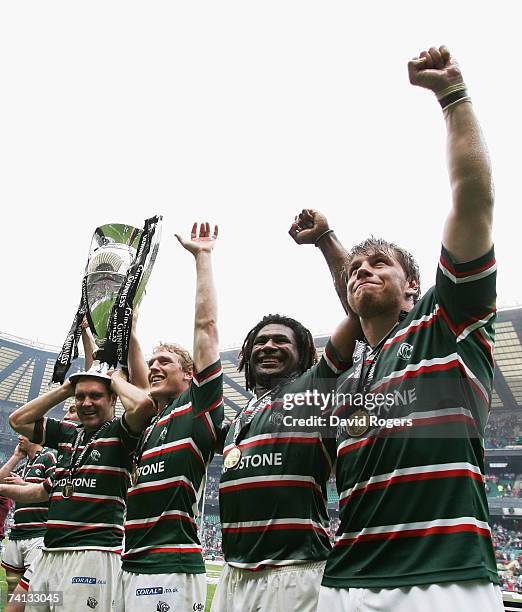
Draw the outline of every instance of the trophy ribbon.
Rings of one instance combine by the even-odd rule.
[[[133,312],[133,302],[145,272],[145,264],[151,248],[155,231],[161,217],[155,216],[146,220],[140,239],[135,259],[129,268],[124,282],[121,287],[117,298],[112,308],[109,320],[107,336],[107,340],[102,350],[102,357],[96,357],[115,368],[120,363],[127,367],[127,362]]]
[[[86,315],[88,310],[86,306],[87,302],[85,298],[86,285],[87,279],[84,278],[82,284],[82,295],[78,309],[59,355],[55,363],[51,383],[58,383],[63,384],[66,374],[70,367],[72,360],[78,358],[78,345],[81,334],[81,326],[83,319]]]

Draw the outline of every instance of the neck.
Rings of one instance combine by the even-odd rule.
[[[154,400],[157,402],[158,408],[158,412],[160,412],[171,402],[179,397],[183,393],[189,389],[191,382],[187,381],[183,388],[169,395],[163,395],[159,396],[157,395],[153,395]]]
[[[42,450],[42,448],[41,446],[37,446],[35,445],[28,450],[27,453],[28,458],[32,460],[36,455],[38,452]]]
[[[381,340],[391,331],[399,319],[401,309],[391,311],[367,318],[360,317],[361,326],[365,337],[372,348],[378,345]]]
[[[286,376],[280,377],[273,377],[256,382],[255,389],[255,394],[257,398],[258,398],[275,388],[278,385],[283,384],[287,381],[290,381],[298,375],[296,372],[292,372],[292,373]]]

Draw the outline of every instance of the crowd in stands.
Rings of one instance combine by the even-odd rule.
[[[501,590],[508,591],[522,592],[522,529],[518,529],[499,522],[493,522],[491,526],[497,566],[501,583]]]
[[[522,414],[512,413],[502,414],[498,412],[492,411],[488,423],[485,434],[485,446],[490,449],[503,448],[507,446],[518,446],[522,447]]]
[[[508,473],[504,473],[500,475],[490,474],[486,475],[486,481],[485,486],[488,497],[522,497],[522,474]]]
[[[219,489],[220,475],[214,475],[209,472],[207,476],[207,480],[205,494],[205,503],[213,505],[217,505],[219,500]]]

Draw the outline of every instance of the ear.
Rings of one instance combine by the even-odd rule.
[[[115,407],[117,400],[117,395],[111,391],[111,406],[114,407]]]
[[[183,380],[190,381],[188,382],[192,381],[193,377],[193,370],[185,371],[184,369],[183,374]]]
[[[413,298],[417,293],[419,288],[419,284],[417,280],[413,279],[409,279],[407,282],[405,290],[405,296],[406,296],[408,300],[413,300]]]

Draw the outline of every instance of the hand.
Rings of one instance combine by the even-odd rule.
[[[84,317],[81,323],[81,326],[82,332],[89,329],[89,325],[88,322],[87,317]]]
[[[297,244],[314,244],[321,235],[329,229],[328,221],[324,215],[318,211],[311,209],[304,209],[300,214],[296,216],[294,222],[291,226],[289,233]]]
[[[69,378],[64,382],[61,389],[67,392],[67,397],[73,397],[75,393],[75,387]]]
[[[14,457],[19,461],[27,457],[27,453],[23,450],[21,449],[20,444],[17,444],[13,453],[13,457]]]
[[[218,236],[218,227],[216,224],[215,226],[213,235],[210,234],[210,225],[207,221],[206,223],[200,223],[199,236],[197,234],[197,228],[198,224],[195,222],[192,228],[190,240],[186,240],[176,233],[175,235],[182,246],[194,255],[196,255],[201,252],[211,252],[213,249]]]
[[[419,56],[409,61],[408,66],[409,79],[411,84],[429,89],[436,94],[453,85],[463,83],[463,79],[460,68],[454,58],[451,57],[449,50],[445,45],[438,48],[433,47],[428,51],[422,51]]]
[[[3,481],[5,484],[9,484],[20,485],[24,486],[28,484],[23,478],[17,474],[11,471],[10,476],[5,477]]]
[[[120,368],[116,369],[112,369],[108,370],[107,375],[113,380],[121,380],[128,381],[128,370]]]

